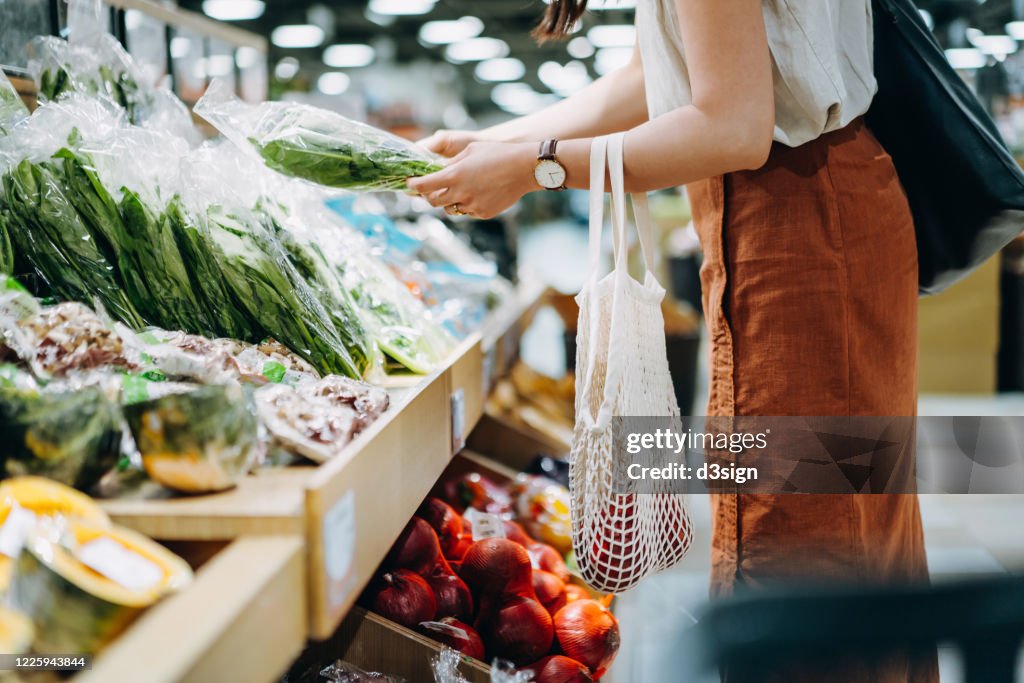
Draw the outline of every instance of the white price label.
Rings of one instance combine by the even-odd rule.
[[[324,551],[324,564],[328,582],[327,587],[327,603],[330,610],[344,603],[355,586],[355,575],[353,564],[356,547],[356,513],[354,491],[349,490],[334,503],[324,517],[322,535],[322,540]]]
[[[95,571],[130,590],[142,592],[156,587],[164,577],[163,570],[156,564],[108,537],[103,536],[81,545],[76,554],[78,560]]]
[[[465,445],[465,428],[466,424],[465,415],[465,391],[461,388],[453,392],[451,396],[452,445],[453,453],[457,453],[463,449]]]
[[[0,530],[0,553],[11,558],[17,558],[27,537],[35,524],[36,518],[34,513],[20,506],[16,503],[12,503],[12,506]]]
[[[475,509],[471,508],[467,510],[464,516],[470,523],[472,527],[473,542],[491,538],[506,538],[503,520],[497,515],[481,512]]]

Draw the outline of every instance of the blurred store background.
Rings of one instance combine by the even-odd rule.
[[[635,38],[632,21],[635,0],[589,0],[589,11],[569,40],[538,45],[529,34],[545,6],[541,0],[190,0],[157,3],[144,0],[110,0],[110,30],[140,62],[150,65],[153,79],[166,78],[185,103],[195,103],[214,77],[229,78],[245,100],[282,99],[303,101],[373,123],[413,139],[439,128],[478,128],[537,110],[580,89],[628,60]],[[1020,239],[970,277],[939,296],[923,299],[920,308],[920,413],[943,415],[1024,415],[1024,243]],[[922,0],[916,4],[950,60],[988,108],[1011,149],[1024,160],[1024,0]],[[506,273],[529,271],[568,296],[578,289],[584,277],[586,197],[580,193],[536,193],[500,220],[478,225],[462,220],[456,226],[489,251]],[[931,568],[936,581],[1024,571],[1024,549],[1019,521],[1024,518],[1024,499],[1012,496],[928,496],[923,503]],[[623,650],[613,670],[616,681],[674,680],[669,673],[648,669],[706,602],[709,522],[705,499],[692,502],[699,529],[693,555],[675,569],[653,579],[620,599],[617,609],[623,624]],[[665,260],[662,278],[675,298],[669,312],[669,350],[684,411],[701,412],[706,391],[698,280],[699,246],[691,233],[685,196],[667,191],[653,201]],[[64,5],[57,0],[0,0],[0,64],[13,76],[26,76],[28,39],[37,34],[61,34],[66,24]],[[567,296],[561,306],[541,310],[525,338],[522,357],[535,371],[559,380],[569,371],[573,352],[572,307]],[[954,680],[959,665],[952,654],[943,654],[944,680]]]

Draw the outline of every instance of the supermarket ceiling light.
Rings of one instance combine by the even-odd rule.
[[[509,55],[509,46],[503,41],[499,39],[483,37],[478,37],[450,44],[446,47],[445,55],[447,60],[456,63],[472,62],[505,57]]]
[[[551,104],[559,99],[556,95],[544,95],[535,91],[528,84],[518,83],[505,83],[495,86],[491,94],[492,101],[504,111],[517,115],[523,115],[531,113]]]
[[[1024,40],[1024,21],[1016,21],[1006,24],[1005,29],[1008,35],[1018,41]]]
[[[205,69],[208,77],[220,77],[229,75],[233,72],[235,63],[232,55],[220,54],[222,55],[212,55],[206,59]]]
[[[594,55],[595,51],[594,45],[584,35],[571,39],[567,45],[567,51],[569,55],[575,59],[586,59]]]
[[[975,48],[955,48],[945,50],[946,56],[951,65],[956,69],[967,70],[977,69],[985,66],[986,62],[985,55],[979,50]]]
[[[483,23],[479,18],[472,16],[466,16],[456,20],[441,20],[425,22],[419,32],[419,38],[421,42],[431,45],[444,45],[477,37],[482,33],[484,27]]]
[[[557,62],[549,61],[541,65],[538,70],[538,78],[553,92],[563,96],[568,96],[587,86],[592,80],[585,65],[581,62],[577,61],[570,62],[563,66]]]
[[[287,81],[295,77],[299,70],[300,64],[296,58],[292,57],[285,57],[278,62],[274,69],[274,74],[276,78],[283,81]]]
[[[596,53],[594,66],[596,72],[600,75],[604,75],[627,65],[632,57],[633,49],[626,47],[618,47],[614,48],[605,48],[600,50]]]
[[[479,62],[474,70],[476,78],[485,82],[494,82],[517,81],[525,75],[526,68],[521,60],[514,58],[498,58]]]
[[[375,48],[366,44],[337,44],[328,47],[323,53],[323,62],[330,67],[341,68],[357,68],[366,66],[372,63],[376,56]]]
[[[265,3],[261,0],[204,0],[202,7],[203,12],[211,18],[223,21],[232,21],[251,20],[261,17],[265,10]]]
[[[436,0],[370,0],[369,4],[367,8],[369,12],[379,15],[401,15],[408,16],[425,14],[430,12],[434,7]]]
[[[986,55],[993,55],[999,57],[1004,57],[1017,51],[1018,47],[1017,41],[1009,35],[1002,34],[996,35],[987,35],[982,33],[976,29],[969,29],[967,36],[972,45]]]
[[[189,54],[191,47],[191,42],[189,38],[182,36],[177,36],[172,39],[170,45],[170,53],[173,59],[180,59],[185,57]]]
[[[274,45],[284,48],[308,48],[320,46],[324,39],[324,32],[320,27],[310,24],[280,25],[271,32],[271,40]]]
[[[350,84],[350,79],[348,75],[342,72],[328,72],[323,74],[318,78],[317,85],[319,91],[323,94],[333,96],[342,94],[347,91]]]
[[[256,65],[262,58],[261,52],[255,48],[250,46],[241,46],[236,51],[235,58],[239,68],[246,69]]]
[[[620,24],[596,25],[588,31],[587,37],[596,48],[630,47],[636,43],[636,31],[634,25]]]

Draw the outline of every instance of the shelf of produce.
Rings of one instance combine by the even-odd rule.
[[[521,286],[488,320],[483,334],[472,335],[456,348],[443,368],[409,386],[390,388],[392,407],[335,458],[321,465],[263,469],[244,479],[236,488],[222,493],[194,496],[173,496],[154,484],[131,497],[103,501],[102,506],[115,521],[162,541],[224,541],[251,535],[300,534],[306,538],[310,633],[314,639],[325,639],[335,631],[398,534],[482,416],[488,375],[497,365],[487,363],[488,353],[517,344],[526,320],[537,307],[546,288],[532,282]]]
[[[237,680],[255,683],[277,681],[306,644],[306,602],[295,598],[305,592],[304,543],[299,536],[240,537],[222,549],[200,567],[191,586],[148,610],[96,658],[91,669],[73,678],[75,683],[110,683],[114,681],[145,681],[149,683],[175,683]]]

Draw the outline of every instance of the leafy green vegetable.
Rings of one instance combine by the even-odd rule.
[[[293,268],[280,246],[265,227],[259,224],[251,216],[243,217],[214,205],[208,211],[210,238],[236,307],[245,311],[266,332],[312,364],[321,373],[343,374],[353,377],[361,376],[363,368],[353,359],[316,295]]]
[[[46,162],[37,164],[25,159],[5,174],[1,180],[4,191],[0,201],[0,207],[12,247],[48,286],[51,293],[63,299],[89,302],[97,297],[110,314],[130,325],[140,327],[143,320],[122,288],[116,265],[108,257],[109,246],[101,245],[69,197],[70,192],[64,164]]]
[[[140,123],[139,116],[145,105],[146,93],[126,70],[116,73],[109,65],[101,64],[94,73],[76,73],[73,78],[64,66],[57,66],[41,71],[39,78],[39,93],[42,99],[53,102],[66,92],[83,92],[90,95],[104,95],[124,109],[130,121]]]
[[[255,139],[249,140],[254,144],[269,167],[284,174],[304,179],[325,186],[350,190],[405,190],[407,178],[426,175],[442,169],[440,165],[424,159],[402,145],[373,147],[358,139],[352,139],[344,134],[338,135],[311,133],[297,133],[292,137],[285,139],[272,139],[262,143]]]

